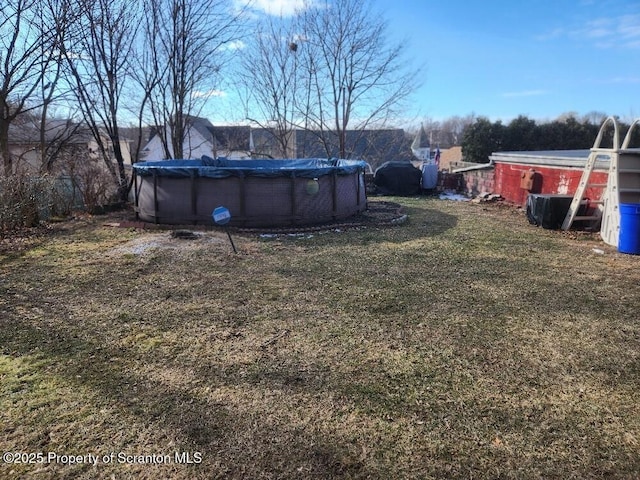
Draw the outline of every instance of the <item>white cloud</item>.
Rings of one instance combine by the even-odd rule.
[[[297,43],[301,43],[309,41],[309,38],[304,34],[294,34],[292,40]]]
[[[225,91],[214,89],[210,89],[212,90],[204,91],[199,91],[197,90],[192,93],[192,98],[201,98],[222,97],[226,97],[227,93]]]
[[[591,43],[598,48],[609,48],[618,47],[635,49],[640,47],[640,14],[626,14],[616,16],[595,18],[580,25],[571,27],[553,29],[536,36],[536,40],[541,41],[549,41],[564,38],[569,38],[578,41],[586,41]]]
[[[639,47],[640,45],[640,15],[626,15],[619,18],[619,22],[617,30],[619,34],[626,42],[628,46]]]
[[[595,45],[601,48],[623,47],[624,48],[640,48],[640,15],[636,14],[629,14],[615,17],[599,18],[589,21],[581,28],[576,29],[571,32],[571,36],[577,39],[585,39],[595,41]]]
[[[630,76],[628,77],[613,77],[609,79],[604,81],[604,83],[613,84],[640,84],[640,77],[634,77]]]
[[[72,51],[63,52],[58,50],[55,50],[50,52],[46,52],[47,54],[51,53],[54,56],[60,59],[64,59],[64,58],[72,60],[77,59],[84,60],[89,59],[89,57],[81,53],[77,53]]]
[[[222,47],[223,50],[228,50],[232,51],[239,50],[246,48],[246,44],[241,40],[236,40],[225,44]]]
[[[502,94],[502,97],[508,98],[523,97],[539,96],[548,94],[549,92],[545,90],[524,90],[526,91],[512,92],[507,92]]]
[[[315,0],[255,0],[250,6],[255,10],[260,11],[269,15],[287,17],[292,16],[297,12],[313,6],[317,3]]]

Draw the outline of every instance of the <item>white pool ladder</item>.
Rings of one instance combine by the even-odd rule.
[[[640,124],[640,118],[634,121],[627,132],[621,147],[619,141],[619,130],[617,120],[613,117],[608,117],[602,126],[591,150],[573,199],[562,226],[563,231],[570,229],[574,221],[583,220],[592,220],[597,227],[597,222],[601,222],[600,234],[604,242],[613,246],[618,246],[620,223],[620,203],[640,203],[640,149],[630,149],[629,145],[634,131]],[[606,184],[595,184],[588,182],[592,173],[597,159],[608,155],[610,159],[608,178]],[[608,124],[612,124],[614,128],[613,147],[609,149],[600,147],[601,141]],[[594,201],[588,201],[584,198],[586,188],[603,188],[601,199]],[[579,208],[588,203],[597,206],[593,214],[586,216],[578,215]]]
[[[580,180],[572,201],[561,228],[564,230],[569,230],[575,221],[592,221],[592,226],[597,227],[603,215],[605,200],[611,179],[611,166],[617,163],[614,158],[619,153],[619,131],[618,124],[615,118],[609,117],[605,121],[601,127],[587,160]],[[607,184],[598,184],[590,183],[590,178],[598,158],[604,155],[609,156],[611,160],[609,178]],[[600,146],[605,132],[609,123],[612,123],[614,129],[613,148],[603,148]],[[595,200],[585,200],[585,194],[587,188],[602,188],[602,193],[599,199]],[[598,206],[591,215],[578,215],[580,207],[587,204],[594,205]]]
[[[640,119],[636,119],[631,125],[627,133],[620,149],[612,160],[610,167],[602,219],[601,236],[605,243],[617,247],[619,239],[620,227],[620,204],[630,203],[635,204],[640,203],[640,149],[630,149],[629,145],[634,131],[640,124]]]

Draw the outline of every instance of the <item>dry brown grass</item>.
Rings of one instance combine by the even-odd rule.
[[[108,455],[117,451],[132,455],[172,455],[176,452],[202,453],[200,464],[0,464],[0,478],[80,479],[84,478],[637,478],[640,467],[640,257],[619,254],[593,236],[545,231],[528,225],[522,213],[514,209],[421,199],[401,199],[411,220],[403,225],[270,238],[248,235],[234,237],[241,254],[234,255],[223,232],[200,232],[196,240],[173,239],[167,231],[148,232],[104,227],[104,217],[61,224],[20,250],[0,252],[0,362],[1,450],[11,452]]]

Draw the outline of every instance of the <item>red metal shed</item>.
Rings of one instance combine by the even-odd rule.
[[[563,151],[498,152],[493,154],[489,157],[495,167],[495,191],[501,194],[506,200],[524,206],[529,193],[574,195],[590,152],[589,150],[568,150]],[[596,163],[591,179],[593,183],[607,184],[609,165],[609,158],[604,154]],[[602,188],[587,189],[586,198],[599,199],[602,193]]]

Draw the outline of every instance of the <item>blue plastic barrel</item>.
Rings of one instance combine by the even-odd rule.
[[[640,204],[620,204],[620,227],[619,234],[618,251],[622,253],[635,254],[640,254]]]

